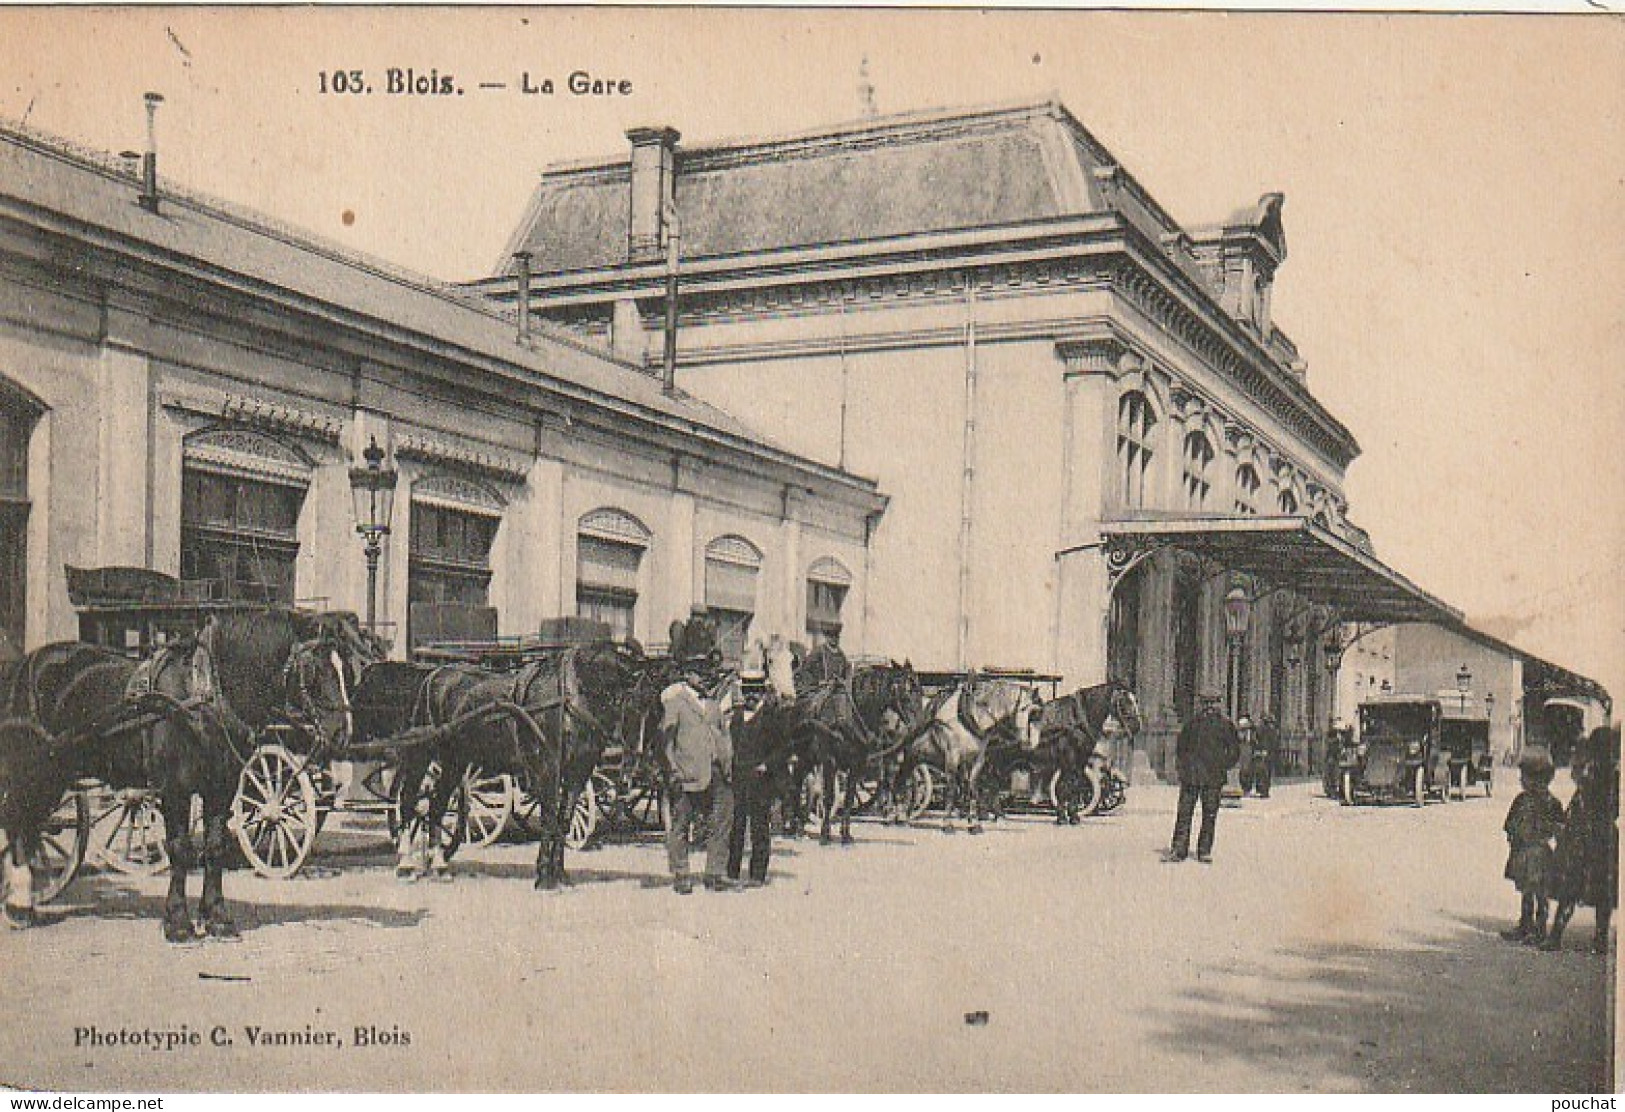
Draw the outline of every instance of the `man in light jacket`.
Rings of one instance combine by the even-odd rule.
[[[709,890],[726,890],[734,886],[725,877],[733,810],[731,783],[732,748],[729,734],[716,701],[705,694],[702,675],[703,662],[691,660],[684,663],[682,680],[661,693],[666,758],[669,771],[670,822],[666,835],[667,854],[676,892],[687,895],[693,891],[693,881],[688,871],[689,831],[696,816],[708,813],[710,818],[706,852],[705,885]]]

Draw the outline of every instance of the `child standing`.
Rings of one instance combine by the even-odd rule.
[[[1526,751],[1519,762],[1522,790],[1513,801],[1504,825],[1510,848],[1504,875],[1514,883],[1521,895],[1521,912],[1517,927],[1500,933],[1508,941],[1537,945],[1545,939],[1548,908],[1547,888],[1553,863],[1553,841],[1563,825],[1563,808],[1549,790],[1555,771],[1551,756],[1543,749],[1533,748]]]

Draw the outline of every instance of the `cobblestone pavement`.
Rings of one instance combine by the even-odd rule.
[[[165,1090],[584,1090],[1585,1091],[1609,1086],[1609,960],[1586,953],[1593,921],[1582,909],[1563,953],[1543,954],[1498,940],[1517,903],[1502,875],[1504,797],[1426,807],[1342,808],[1301,783],[1222,813],[1216,864],[1161,865],[1175,800],[1168,787],[1132,788],[1125,812],[1061,829],[1036,816],[1007,819],[980,837],[860,822],[853,848],[780,841],[772,885],[758,892],[676,895],[667,885],[658,846],[621,843],[571,857],[575,888],[549,895],[530,889],[531,847],[505,844],[457,858],[454,883],[397,884],[381,830],[328,830],[307,872],[289,882],[227,877],[244,939],[170,947],[157,925],[165,881],[89,876],[71,888],[54,924],[0,937],[0,1081],[33,1088]],[[76,1028],[177,1031],[184,1025],[201,1044],[173,1049],[76,1046]],[[337,1045],[252,1045],[248,1030],[332,1032]],[[395,1035],[357,1046],[357,1027]]]

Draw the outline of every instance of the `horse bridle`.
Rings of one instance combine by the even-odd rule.
[[[343,712],[346,733],[354,735],[354,715],[344,663],[337,648],[323,636],[296,643],[287,660],[282,675],[285,710],[290,722],[309,733],[316,740],[311,752],[325,752],[330,741],[322,724],[325,711],[333,709]],[[327,708],[318,705],[306,681],[321,666],[331,666],[338,680],[341,701],[336,708]]]

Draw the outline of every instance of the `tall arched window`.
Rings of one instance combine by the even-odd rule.
[[[1151,462],[1153,455],[1152,441],[1156,418],[1146,395],[1139,391],[1130,391],[1120,396],[1116,442],[1120,486],[1119,491],[1124,509],[1143,508],[1146,504]]]
[[[11,648],[20,653],[24,647],[26,602],[27,528],[30,506],[28,494],[28,459],[30,435],[39,413],[21,399],[0,391],[0,643],[9,642]]]
[[[1261,484],[1260,478],[1255,468],[1250,463],[1244,463],[1238,468],[1236,478],[1236,495],[1234,509],[1238,515],[1254,515],[1258,514],[1257,499]]]
[[[720,649],[726,662],[736,663],[742,658],[756,609],[756,591],[763,554],[751,542],[740,536],[729,535],[716,538],[707,545],[705,553],[705,602],[709,615],[717,625]]]
[[[491,577],[491,553],[504,511],[504,501],[486,485],[450,475],[429,475],[414,482],[411,492],[408,581],[410,640],[414,645],[431,640],[456,640],[495,636],[497,614],[488,608]]]
[[[1215,455],[1214,450],[1206,434],[1201,431],[1193,431],[1185,437],[1183,464],[1183,488],[1186,510],[1202,510],[1207,508],[1211,492],[1210,468]]]
[[[806,632],[814,646],[828,639],[831,635],[838,637],[842,629],[842,610],[853,580],[850,571],[835,558],[825,557],[814,562],[808,570]]]
[[[1280,513],[1284,515],[1297,515],[1299,511],[1299,503],[1293,491],[1289,490],[1282,490],[1279,495],[1278,506]]]
[[[578,525],[576,601],[578,616],[599,620],[609,625],[613,637],[622,641],[634,636],[641,564],[652,539],[650,531],[633,516],[617,509],[594,510],[583,516]]]
[[[307,457],[292,446],[248,429],[226,428],[201,431],[186,438],[183,457],[181,531],[181,578],[210,583],[212,597],[253,602],[292,604],[295,598],[295,570],[299,547],[297,525],[313,467]]]

